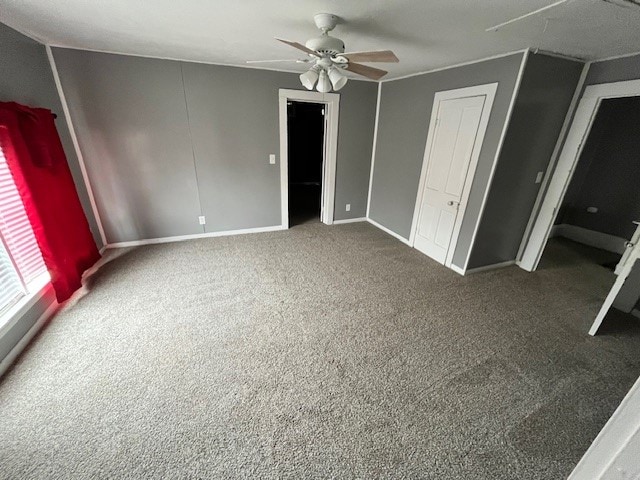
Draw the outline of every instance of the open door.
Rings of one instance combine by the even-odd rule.
[[[640,258],[640,246],[638,243],[628,242],[628,247],[622,259],[616,268],[617,278],[605,300],[600,310],[589,331],[590,336],[596,335],[604,319],[617,298],[630,275],[636,263]],[[640,229],[639,226],[634,236],[637,240]]]
[[[624,266],[629,260],[629,259],[632,254],[633,249],[640,241],[640,221],[632,221],[636,226],[635,232],[630,241],[626,242],[625,246],[626,248],[622,256],[620,261],[617,265],[615,269],[616,275],[620,275]]]

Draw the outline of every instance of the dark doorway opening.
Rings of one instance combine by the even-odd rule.
[[[319,221],[321,209],[324,153],[324,135],[325,125],[323,104],[304,102],[288,101],[287,105],[288,167],[289,223],[293,226],[313,221]]]
[[[624,241],[631,239],[637,227],[634,221],[640,220],[640,190],[637,185],[640,178],[640,163],[637,158],[640,147],[640,138],[637,134],[640,128],[640,97],[624,97],[603,100],[598,109],[555,221],[554,236],[567,238],[573,242],[565,242],[583,259],[603,266],[610,270],[614,269],[622,255]]]

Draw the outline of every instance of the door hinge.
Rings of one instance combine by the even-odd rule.
[[[325,110],[324,107],[321,111],[322,115],[325,115]]]

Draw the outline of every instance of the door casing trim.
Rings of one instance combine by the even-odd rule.
[[[288,146],[287,111],[287,100],[295,101],[325,104],[325,124],[323,162],[322,197],[322,210],[321,221],[328,225],[333,224],[334,218],[337,151],[338,133],[339,103],[340,95],[335,93],[325,93],[287,89],[279,89],[279,121],[280,155],[281,210],[281,220],[283,228],[289,228],[288,179]]]

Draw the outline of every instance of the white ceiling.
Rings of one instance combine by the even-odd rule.
[[[0,21],[45,43],[57,46],[222,64],[245,65],[245,60],[299,58],[295,50],[272,39],[277,37],[303,42],[319,33],[313,24],[312,15],[319,12],[336,13],[342,20],[332,34],[345,41],[348,51],[392,49],[400,59],[400,64],[378,64],[391,72],[387,79],[532,47],[590,60],[626,54],[640,51],[640,9],[618,7],[600,0],[574,0],[538,15],[504,27],[496,32],[485,32],[486,28],[550,4],[553,0],[212,0],[0,0]],[[306,66],[293,63],[275,63],[259,66],[279,70],[302,71]]]

